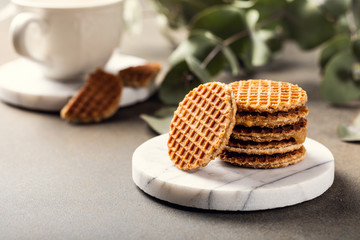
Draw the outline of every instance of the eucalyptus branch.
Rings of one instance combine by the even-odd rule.
[[[216,55],[222,50],[223,46],[228,46],[237,41],[241,39],[250,35],[250,33],[248,29],[247,29],[237,33],[226,39],[220,44],[216,45],[216,47],[205,57],[206,58],[202,61],[201,66],[204,70],[207,66]],[[255,29],[260,29],[284,17],[285,13],[283,11],[279,14],[275,15],[256,24]]]
[[[271,18],[266,19],[261,22],[260,22],[256,25],[256,29],[260,29],[267,26],[268,25],[272,23],[285,17],[286,13],[283,9],[282,12],[281,10],[278,14],[274,14],[276,15],[269,17]]]
[[[360,19],[358,15],[360,7],[360,0],[340,1],[324,1],[315,5],[312,0],[296,0],[282,1],[280,5],[277,1],[261,0],[252,1],[242,0],[177,0],[173,1],[165,0],[155,0],[168,10],[164,12],[173,27],[183,25],[191,29],[194,38],[189,37],[188,41],[178,50],[176,57],[184,62],[170,69],[161,86],[160,92],[161,99],[168,103],[178,103],[182,96],[186,94],[190,87],[198,83],[210,81],[211,77],[225,67],[225,62],[229,65],[233,75],[237,75],[242,68],[246,69],[267,63],[273,53],[279,51],[285,40],[292,40],[303,50],[310,50],[316,48],[321,48],[320,65],[322,69],[323,79],[321,86],[321,96],[326,100],[333,103],[343,103],[360,99],[360,87],[358,74],[359,66],[353,64],[358,62],[360,58]],[[228,22],[238,18],[242,19],[240,26],[229,26]],[[219,31],[220,36],[228,32],[234,33],[223,39],[213,34],[214,31]],[[251,59],[244,59],[244,54],[248,55]],[[355,71],[356,75],[339,73],[350,73]],[[201,59],[197,59],[196,56],[205,56]],[[218,21],[216,25],[212,25],[213,21]],[[200,30],[195,27],[202,26]],[[210,70],[210,65],[215,67]],[[190,11],[184,13],[185,9]],[[215,15],[218,19],[214,20]],[[349,38],[351,39],[349,47]]]
[[[216,55],[222,50],[222,46],[218,44],[217,44],[215,48],[213,49],[212,50],[201,63],[201,66],[204,70],[207,66]]]
[[[224,46],[228,46],[237,41],[240,40],[240,39],[250,35],[250,34],[249,30],[244,30],[224,40],[223,43]]]

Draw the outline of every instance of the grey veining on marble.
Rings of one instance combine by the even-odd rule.
[[[192,171],[184,171],[175,167],[168,157],[166,144],[168,135],[164,134],[148,141],[138,147],[133,156],[132,165],[132,172],[133,180],[138,187],[150,195],[162,200],[184,206],[204,209],[225,210],[236,210],[247,211],[277,208],[297,204],[318,197],[332,185],[334,177],[334,159],[330,151],[323,145],[311,139],[307,139],[304,145],[307,150],[307,156],[302,162],[285,168],[275,169],[249,169],[236,167],[217,159],[213,161],[207,166],[201,169]]]
[[[29,109],[49,111],[59,111],[76,92],[83,86],[84,79],[77,79],[66,82],[60,82],[54,81],[43,76],[40,68],[34,63],[23,58],[19,58],[11,61],[0,66],[0,99],[11,104]],[[155,83],[145,88],[138,88],[124,87],[122,93],[119,105],[121,107],[129,106],[147,99],[153,94],[157,87]],[[108,72],[116,74],[120,69],[141,64],[146,60],[133,56],[121,54],[116,49],[104,69]]]

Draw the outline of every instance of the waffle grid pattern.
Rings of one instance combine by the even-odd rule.
[[[90,116],[96,114],[101,111],[101,109],[110,104],[117,97],[119,89],[119,84],[109,78],[102,78],[104,79],[99,79],[101,83],[99,87],[94,86],[95,82],[95,79],[91,79],[91,81],[85,87],[83,92],[87,93],[79,96],[78,101],[74,103],[71,109],[69,109],[69,114],[82,114],[86,116]]]
[[[217,155],[221,149],[219,149],[224,135],[230,123],[229,114],[231,114],[231,95],[227,93],[222,84],[216,83],[201,85],[189,93],[180,104],[174,115],[170,128],[168,145],[170,158],[180,169],[196,169],[207,165],[209,161]]]
[[[264,111],[271,112],[280,111],[284,111],[297,107],[304,105],[307,100],[307,96],[305,91],[296,85],[284,82],[277,82],[269,80],[248,80],[246,81],[241,81],[235,82],[230,85],[232,89],[236,103],[237,103],[238,111],[243,110],[253,111],[257,111],[261,112]]]
[[[120,70],[118,74],[121,79],[123,82],[124,86],[139,87],[145,87],[149,85],[155,78],[161,69],[161,64],[159,63],[147,63],[147,64],[126,68],[127,69]]]
[[[97,71],[89,75],[88,79],[83,88],[79,91],[77,95],[71,99],[61,112],[61,116],[69,121],[84,122],[100,121],[104,118],[109,117],[112,113],[116,111],[120,97],[122,87],[121,82],[115,75],[107,74],[101,70],[97,70]]]

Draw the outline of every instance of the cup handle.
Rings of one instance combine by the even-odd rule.
[[[34,57],[29,50],[27,46],[25,41],[26,37],[26,30],[31,23],[35,23],[39,25],[40,28],[44,33],[47,29],[47,23],[42,19],[35,14],[33,13],[24,12],[26,13],[21,13],[15,16],[11,23],[10,28],[10,34],[13,45],[15,50],[18,54],[30,59],[34,61],[42,64],[46,64],[47,61]]]

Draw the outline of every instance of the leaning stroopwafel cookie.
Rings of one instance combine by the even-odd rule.
[[[90,74],[85,84],[78,92],[62,109],[60,113],[61,117],[68,122],[80,122],[82,123],[99,122],[104,119],[111,117],[115,113],[118,108],[122,90],[122,82],[117,76],[105,72],[99,69],[95,72]]]
[[[246,127],[251,127],[255,126],[262,127],[266,127],[270,128],[287,125],[294,124],[304,117],[308,114],[308,110],[306,106],[302,106],[294,109],[292,109],[286,112],[282,111],[272,113],[264,112],[253,112],[243,111],[237,112],[236,117],[236,125],[242,125]]]
[[[284,82],[279,82],[268,80],[248,80],[246,81],[238,81],[230,84],[235,100],[237,104],[238,111],[263,112],[269,112],[286,111],[302,106],[306,103],[307,99],[306,93],[303,89],[296,85],[290,83]]]
[[[249,154],[264,154],[268,155],[293,151],[298,149],[301,148],[302,144],[300,143],[296,143],[295,139],[291,138],[291,139],[282,140],[278,141],[263,142],[243,141],[231,138],[230,139],[225,149],[226,150],[230,152],[244,153]]]
[[[236,106],[231,94],[231,90],[224,84],[215,82],[202,85],[194,89],[187,94],[174,113],[170,128],[168,144],[168,151],[171,161],[179,168],[184,170],[195,169],[205,166],[220,153],[221,153],[227,143],[235,123]]]
[[[303,146],[297,150],[289,152],[277,154],[269,155],[251,155],[240,153],[225,151],[218,156],[225,161],[239,166],[251,168],[276,168],[285,167],[299,162],[303,160],[306,155],[306,151]]]
[[[293,138],[295,139],[297,143],[303,143],[305,140],[307,132],[307,120],[303,118],[298,122],[294,124],[282,126],[273,128],[259,127],[250,127],[250,128],[239,125],[235,126],[231,135],[233,138],[245,141],[266,142],[276,140],[290,139]]]

